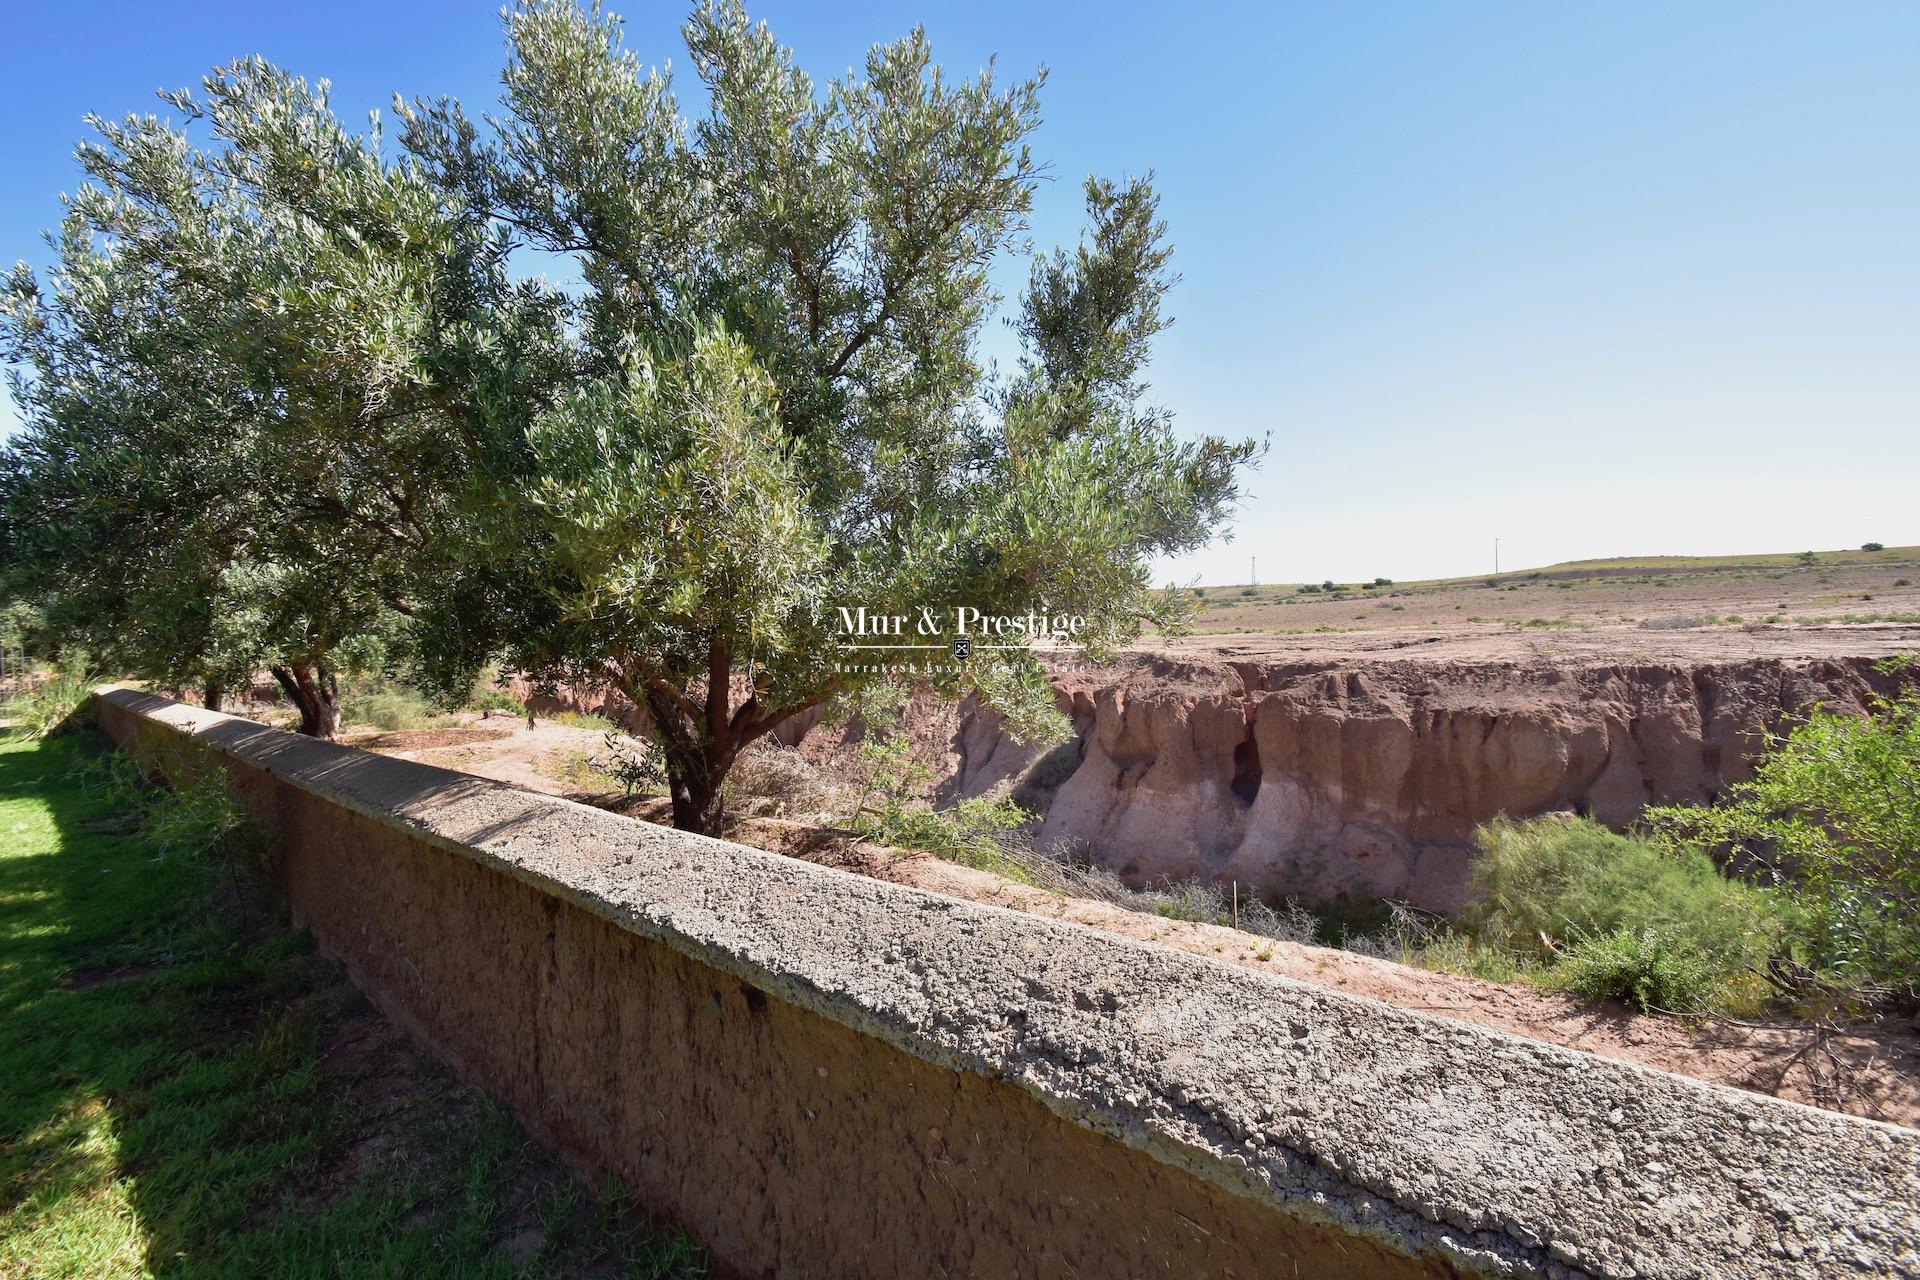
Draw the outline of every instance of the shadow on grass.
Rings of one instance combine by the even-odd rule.
[[[86,777],[103,742],[76,736],[35,743],[0,737],[0,1163],[0,1276],[688,1276],[705,1270],[697,1249],[679,1235],[654,1230],[616,1186],[588,1193],[484,1096],[458,1083],[367,1007],[337,968],[265,911],[237,912],[222,868],[159,855],[111,791]]]

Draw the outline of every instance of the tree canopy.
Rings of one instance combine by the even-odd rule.
[[[342,127],[316,87],[252,59],[212,73],[199,93],[168,96],[182,121],[99,122],[45,288],[23,267],[10,280],[4,327],[29,428],[6,455],[0,514],[14,593],[66,618],[106,660],[172,679],[234,680],[263,665],[316,688],[308,729],[328,733],[333,673],[371,646],[451,689],[494,659],[548,682],[610,683],[646,710],[683,827],[711,829],[727,771],[742,750],[790,716],[894,678],[846,661],[839,610],[1080,614],[1079,644],[1100,655],[1178,617],[1175,599],[1150,587],[1149,561],[1203,544],[1230,514],[1254,444],[1178,432],[1143,377],[1175,276],[1150,180],[1088,178],[1081,243],[1034,259],[1024,295],[1005,307],[989,281],[994,261],[1022,255],[1039,167],[1030,150],[1042,79],[947,78],[920,30],[871,50],[859,71],[820,87],[735,3],[702,3],[684,29],[706,111],[683,115],[669,79],[623,47],[618,19],[567,0],[532,0],[509,11],[501,110],[476,120],[453,100],[398,102],[400,154]],[[976,693],[1030,737],[1060,729],[1037,649],[1029,640],[922,676],[951,694]],[[1013,325],[1024,354],[1011,371],[982,365],[980,335],[997,318]],[[577,263],[579,283],[562,289],[521,271],[531,250]]]

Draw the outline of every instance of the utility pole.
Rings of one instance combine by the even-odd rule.
[[[1257,586],[1257,557],[1250,557],[1250,586]]]
[[[1499,559],[1499,548],[1500,540],[1497,536],[1494,540],[1494,572],[1496,575],[1500,572]]]

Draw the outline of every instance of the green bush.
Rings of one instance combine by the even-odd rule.
[[[867,839],[897,848],[921,850],[950,861],[1000,874],[1027,884],[1036,879],[1024,851],[1013,848],[1013,834],[1034,816],[1010,799],[990,800],[980,797],[961,800],[945,810],[936,810],[922,796],[932,771],[911,757],[906,739],[864,742],[859,753],[868,773],[866,792],[849,825]]]
[[[388,689],[349,697],[343,701],[342,716],[344,721],[368,725],[387,731],[403,731],[426,727],[439,718],[439,713],[422,698],[403,690]]]
[[[853,828],[867,838],[892,847],[925,851],[943,859],[1029,883],[1034,879],[1022,859],[1011,854],[1006,845],[1007,837],[1034,817],[1010,799],[992,800],[978,797],[965,799],[944,810],[936,810],[924,802],[886,803],[854,820]]]
[[[664,754],[659,747],[648,739],[634,737],[610,728],[603,733],[604,755],[593,756],[587,764],[590,770],[617,783],[627,799],[638,796],[665,794],[668,782]]]
[[[1182,881],[1168,880],[1160,889],[1141,894],[1143,906],[1156,915],[1173,920],[1214,924],[1230,924],[1231,910],[1217,886],[1197,879]]]
[[[1731,975],[1699,948],[1697,939],[1653,927],[1621,928],[1581,938],[1546,973],[1544,984],[1576,993],[1590,1000],[1618,999],[1643,1011],[1696,1017],[1725,1007],[1730,998],[1726,988]]]
[[[143,740],[132,752],[110,751],[94,757],[77,773],[83,787],[132,819],[163,857],[203,866],[223,867],[231,878],[238,903],[258,894],[264,884],[269,837],[240,803],[225,769],[203,748],[191,743],[174,747]]]
[[[1789,732],[1770,736],[1769,750],[1751,778],[1732,787],[1719,805],[1708,808],[1666,807],[1648,811],[1649,823],[1675,841],[1742,854],[1772,868],[1776,895],[1787,906],[1797,960],[1844,983],[1889,985],[1908,1004],[1920,998],[1920,786],[1920,687],[1909,686],[1895,696],[1875,698],[1866,717],[1815,710]],[[1902,677],[1912,668],[1911,658],[1881,664],[1885,673]]]
[[[1587,818],[1544,818],[1518,824],[1503,818],[1483,826],[1476,835],[1482,853],[1475,870],[1476,899],[1464,918],[1481,943],[1554,960],[1623,932],[1639,937],[1651,933],[1658,941],[1662,958],[1677,953],[1698,961],[1718,982],[1766,960],[1781,929],[1779,914],[1763,890],[1723,875],[1705,852],[1639,835],[1620,835]]]

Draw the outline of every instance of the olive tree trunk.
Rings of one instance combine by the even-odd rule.
[[[336,737],[340,722],[340,708],[337,675],[324,663],[308,665],[296,663],[268,668],[300,714],[299,733],[330,742]]]
[[[647,733],[662,750],[675,828],[703,834],[718,834],[724,814],[724,782],[743,751],[789,717],[801,713],[827,695],[828,687],[804,702],[774,709],[762,703],[758,688],[743,687],[744,700],[735,705],[731,653],[717,641],[711,646],[706,680],[690,689],[661,680],[635,680],[621,670],[613,671],[615,685],[648,714]]]
[[[668,748],[665,755],[674,826],[679,829],[702,834],[719,834],[724,814],[724,782],[733,762],[730,756],[722,760],[707,760],[701,752],[689,759]]]

